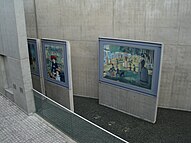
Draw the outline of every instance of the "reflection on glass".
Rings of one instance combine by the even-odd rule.
[[[45,44],[45,48],[46,62],[46,69],[48,78],[50,78],[60,82],[65,82],[64,64],[64,46],[62,45],[57,45]]]
[[[37,53],[37,49],[36,44],[32,43],[28,43],[28,48],[29,56],[30,68],[32,73],[37,74],[38,74],[38,62]]]
[[[152,50],[137,48],[124,46],[110,45],[104,45],[104,67],[103,76],[104,78],[124,83],[144,88],[149,89],[151,89],[152,77],[153,73],[154,61],[154,50]]]

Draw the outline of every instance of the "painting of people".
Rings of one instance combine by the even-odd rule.
[[[148,89],[151,89],[154,63],[154,50],[152,50],[137,48],[127,46],[109,45],[104,45],[104,61],[103,76],[104,78],[124,83],[129,84]]]
[[[28,47],[29,59],[30,65],[31,73],[34,74],[38,75],[39,73],[38,60],[37,47],[36,40],[28,40]]]
[[[57,45],[48,43],[46,44],[45,45],[45,57],[46,71],[47,77],[53,80],[60,82],[65,82],[65,78],[64,67],[65,67],[64,62],[64,45]]]

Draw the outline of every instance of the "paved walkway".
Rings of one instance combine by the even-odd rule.
[[[28,116],[9,100],[2,96],[0,96],[0,143],[66,143],[67,139],[59,133],[59,131],[53,129],[49,124],[44,121],[39,119],[36,115]]]

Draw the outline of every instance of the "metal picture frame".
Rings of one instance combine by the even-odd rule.
[[[29,60],[30,64],[31,74],[38,76],[40,76],[39,61],[38,52],[38,48],[37,39],[32,38],[28,38],[27,40],[28,46]]]
[[[141,93],[145,95],[157,96],[159,87],[160,77],[161,63],[163,62],[161,61],[162,57],[163,45],[164,44],[156,42],[142,41],[126,39],[122,39],[105,37],[100,37],[99,40],[99,82],[102,82],[119,87],[124,89],[133,91]],[[107,78],[107,76],[104,76],[104,72],[106,72],[104,69],[104,61],[105,63],[104,56],[104,46],[106,47],[107,45],[107,48],[109,44],[110,48],[113,44],[114,45],[118,47],[130,47],[131,49],[135,48],[136,49],[146,50],[149,51],[153,51],[153,63],[151,80],[150,84],[151,84],[148,88],[139,86],[131,83],[125,83],[121,81],[123,80],[115,80],[118,78]],[[112,66],[114,67],[113,63]]]
[[[45,80],[46,80],[55,84],[65,87],[69,88],[68,73],[68,63],[67,59],[68,61],[67,49],[68,51],[67,47],[68,47],[67,41],[61,40],[47,39],[43,38],[45,39],[41,39],[42,48],[43,60],[43,71]],[[47,59],[50,59],[50,57],[47,57],[46,55],[47,49],[46,45],[54,46],[59,47],[59,46],[63,48],[62,50],[63,52],[61,55],[63,56],[59,58],[63,60],[62,62],[64,66],[65,67],[61,67],[61,71],[64,75],[64,80],[60,80],[62,79],[60,77],[59,80],[54,79],[49,76],[48,73],[49,71],[47,69]],[[51,58],[54,58],[53,55]],[[58,75],[61,77],[61,74]]]

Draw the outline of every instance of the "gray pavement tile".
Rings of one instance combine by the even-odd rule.
[[[42,121],[35,116],[28,116],[22,111],[13,103],[4,97],[0,95],[0,142],[3,143],[66,143],[65,138]]]

